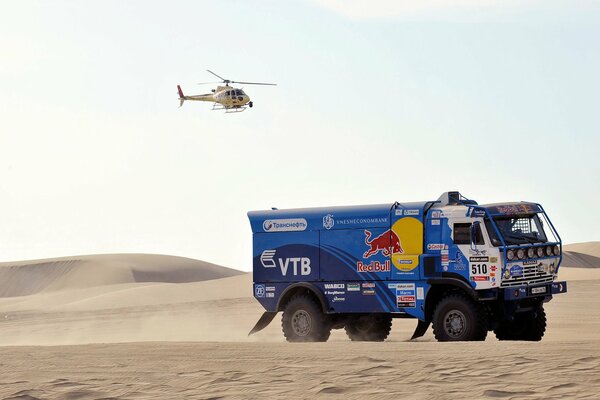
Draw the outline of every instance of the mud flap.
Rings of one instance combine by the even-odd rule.
[[[430,321],[425,321],[419,320],[416,328],[410,340],[423,336],[426,332],[430,324]]]
[[[248,336],[260,331],[269,325],[274,318],[276,316],[277,312],[264,312],[263,314],[249,333]]]

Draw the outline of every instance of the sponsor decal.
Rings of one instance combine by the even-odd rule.
[[[400,216],[402,215],[402,211],[404,211],[400,209],[396,209],[395,212],[395,216]]]
[[[431,213],[431,217],[434,218],[442,218],[443,214],[442,211],[438,210],[432,210]]]
[[[523,275],[523,268],[519,265],[515,265],[510,268],[510,274],[513,276],[519,276]]]
[[[373,288],[375,287],[375,283],[371,282],[366,282],[368,283],[362,283],[361,287],[362,286],[364,288]]]
[[[445,245],[441,243],[431,243],[427,245],[427,250],[434,250],[432,251],[440,250],[440,251],[445,249]]]
[[[388,286],[388,289],[393,289],[395,290],[397,286],[396,282],[391,284],[386,285]]]
[[[386,223],[388,222],[388,218],[347,218],[349,219],[336,220],[337,225],[348,225],[363,224],[382,223]]]
[[[489,257],[483,256],[477,256],[475,257],[470,257],[469,260],[471,262],[489,262]]]
[[[338,289],[345,290],[345,284],[343,283],[325,283],[324,286],[325,289]]]
[[[276,290],[274,286],[266,286],[266,291],[269,292],[275,292],[275,290]]]
[[[479,256],[483,256],[487,255],[487,251],[486,249],[480,250],[476,248],[474,249],[470,248],[469,251],[470,254],[478,255]]]
[[[475,281],[489,281],[490,279],[490,277],[488,276],[474,276],[470,278],[472,279],[470,280]]]
[[[443,271],[446,272],[448,271],[448,265],[444,265],[443,267]]]
[[[441,253],[441,259],[442,265],[448,265],[449,261],[449,254],[448,250],[442,250]]]
[[[345,293],[344,291],[340,291],[335,290],[331,291],[325,291],[325,294],[328,295],[344,295]]]
[[[533,205],[525,204],[514,204],[516,205],[511,205],[495,206],[496,210],[500,213],[508,214],[525,213],[531,213],[535,212],[532,206]]]
[[[306,257],[290,257],[286,258],[276,258],[283,276],[287,276],[288,271],[292,271],[293,275],[301,275],[303,276],[310,275],[311,271],[310,258]],[[260,259],[264,268],[274,268],[278,265],[275,260],[276,250],[266,250],[262,252]],[[291,265],[292,269],[289,268]]]
[[[440,220],[438,219],[432,219],[431,221],[431,225],[440,225]]]
[[[397,284],[396,290],[397,308],[412,308],[416,307],[415,284]]]
[[[469,209],[467,212],[467,216],[478,217],[482,217],[486,215],[484,210],[479,209],[471,207],[469,207]]]
[[[525,260],[527,261],[523,261],[523,265],[532,265],[537,264],[538,261],[536,260]]]
[[[335,222],[332,214],[327,214],[327,215],[323,217],[323,227],[328,230],[334,227]]]
[[[417,295],[417,299],[419,300],[423,300],[424,298],[424,288],[422,287],[417,287],[417,292],[416,290]]]
[[[492,263],[496,263],[498,262],[498,258],[496,257],[490,257],[490,262]]]
[[[375,290],[371,289],[363,289],[362,292],[363,295],[373,295],[375,294]]]
[[[266,294],[266,298],[274,298],[274,293],[272,292],[267,292]]]
[[[265,295],[265,286],[263,285],[255,285],[255,291],[254,289],[255,295],[255,297],[259,298],[263,298]]]
[[[492,265],[490,268],[491,271],[494,272],[498,269],[497,268],[495,265]]]
[[[339,297],[337,296],[332,299],[332,302],[344,302],[346,300],[345,297]]]
[[[347,286],[347,291],[360,291],[360,285],[358,283],[354,284],[355,283],[349,283]]]
[[[302,231],[306,230],[308,225],[306,219],[302,218],[292,218],[290,219],[281,219],[265,220],[263,223],[263,228],[265,232],[273,232],[296,231]]]
[[[376,261],[372,261],[368,264],[364,264],[363,262],[359,261],[357,263],[357,272],[387,272],[391,271],[391,263],[388,259],[383,263]]]
[[[408,210],[409,209],[405,210],[404,211],[403,215],[408,216],[412,216],[419,215],[419,210],[417,209],[412,209]]]
[[[372,233],[368,230],[364,230],[365,236],[364,242],[369,248],[363,255],[364,258],[368,258],[379,253],[381,251],[384,256],[389,256],[393,254],[404,253],[404,251],[401,245],[400,240],[397,234],[391,230],[387,230],[375,238],[371,239]]]

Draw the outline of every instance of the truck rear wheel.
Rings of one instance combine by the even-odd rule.
[[[319,304],[310,296],[304,294],[300,294],[292,297],[285,307],[282,318],[282,328],[284,336],[288,342],[326,342],[330,335],[331,329],[327,316],[323,313]]]
[[[532,312],[516,314],[514,320],[509,322],[510,321],[501,322],[494,332],[498,340],[533,341],[540,341],[544,335],[546,327],[546,315],[542,305],[540,305],[538,309]]]
[[[441,299],[434,310],[433,317],[433,331],[435,338],[439,341],[478,341],[485,340],[487,333],[487,315],[484,308],[469,298],[461,294],[451,294]]]
[[[387,315],[370,314],[351,319],[345,326],[345,330],[349,338],[353,341],[373,341],[380,342],[385,340],[388,336],[391,330],[392,322],[392,318]]]

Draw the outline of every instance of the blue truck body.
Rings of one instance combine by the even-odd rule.
[[[502,320],[509,320],[532,303],[549,301],[553,294],[566,292],[566,283],[555,281],[561,259],[562,242],[540,204],[526,202],[482,205],[464,198],[457,192],[447,192],[434,201],[357,206],[255,211],[248,212],[253,234],[253,268],[254,296],[266,310],[265,321],[284,309],[294,292],[303,291],[314,297],[335,327],[342,327],[349,316],[378,314],[393,317],[413,317],[429,325],[436,304],[445,292],[461,292],[476,302],[486,302],[490,330]],[[511,243],[506,237],[521,234],[521,239]]]

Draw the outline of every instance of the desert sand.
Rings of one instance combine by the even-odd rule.
[[[565,246],[565,258],[559,278],[569,280],[569,293],[557,297],[545,306],[549,321],[546,335],[540,343],[498,342],[491,333],[484,343],[437,343],[430,332],[416,341],[408,341],[417,322],[413,320],[394,320],[392,333],[385,343],[357,343],[349,341],[342,330],[334,331],[328,343],[290,344],[284,342],[278,318],[265,330],[249,338],[246,334],[264,311],[252,297],[250,274],[194,260],[156,255],[112,255],[75,257],[26,262],[0,264],[0,399],[93,399],[272,398],[307,397],[442,399],[467,398],[547,399],[556,398],[599,398],[600,387],[600,264],[592,264],[600,254],[599,242]]]

